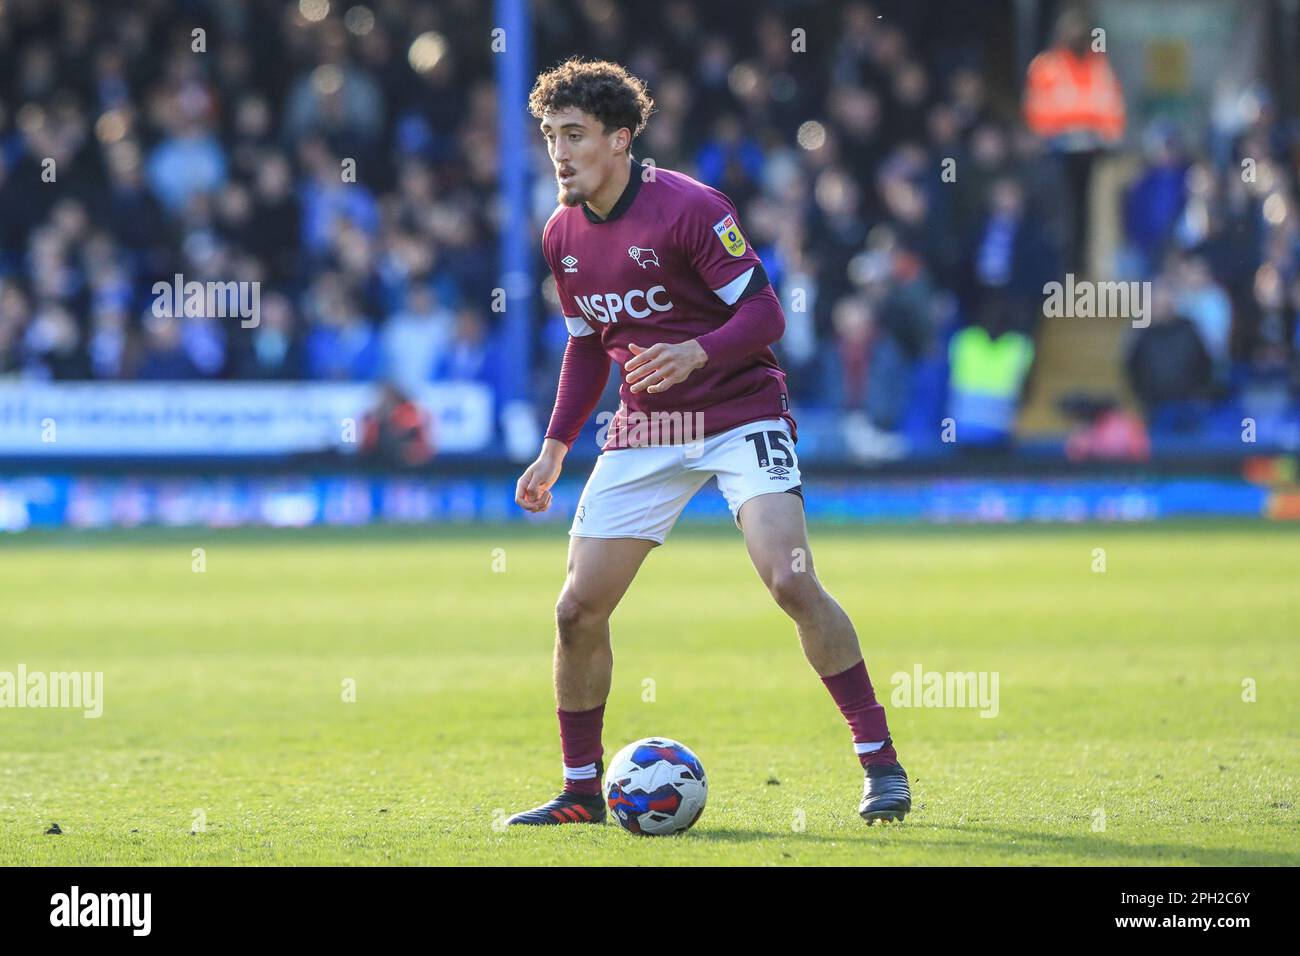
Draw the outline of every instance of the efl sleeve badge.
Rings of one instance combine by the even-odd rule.
[[[713,225],[713,230],[728,253],[734,257],[741,257],[746,251],[746,242],[735,220],[734,216],[730,214]]]

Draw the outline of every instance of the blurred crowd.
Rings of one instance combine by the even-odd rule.
[[[1157,122],[1143,136],[1141,169],[1125,191],[1123,205],[1124,240],[1118,270],[1128,278],[1153,282],[1153,325],[1134,334],[1126,355],[1126,371],[1134,393],[1156,424],[1179,428],[1180,419],[1195,413],[1194,402],[1251,394],[1256,402],[1284,403],[1300,394],[1300,220],[1297,216],[1293,131],[1278,116],[1264,92],[1249,93],[1240,107],[1246,121],[1239,135],[1214,135],[1200,148],[1188,142],[1176,126]]]
[[[401,1],[341,8],[324,0],[175,3],[171,0],[108,3],[8,0],[0,17],[0,359],[0,374],[37,379],[290,379],[419,381],[492,378],[488,301],[494,284],[495,228],[489,221],[495,184],[494,111],[488,50],[473,62],[450,52],[448,25],[483,24],[481,4],[460,1],[431,4]],[[212,315],[157,315],[152,289],[178,275],[186,282],[259,282],[261,315],[255,329]]]
[[[434,380],[501,381],[502,332],[490,307],[500,229],[491,4],[470,0],[132,1],[6,0],[0,29],[0,376],[46,379],[273,379],[384,380],[403,388]],[[986,422],[989,444],[1005,441],[1034,356],[1043,284],[1080,265],[1091,160],[1119,144],[1123,113],[1054,121],[1025,108],[1026,89],[989,90],[986,17],[972,5],[948,2],[939,18],[923,3],[664,2],[653,9],[605,0],[538,0],[532,5],[538,70],[577,52],[620,60],[648,82],[658,107],[634,154],[693,175],[729,194],[786,307],[788,330],[778,349],[798,404],[844,410],[848,444],[865,456],[895,454],[911,420],[932,425],[956,404]],[[1263,376],[1294,387],[1300,255],[1294,178],[1283,127],[1262,95],[1244,132],[1223,143],[1190,143],[1172,126],[1142,133],[1142,168],[1123,196],[1121,270],[1158,286],[1156,320],[1127,350],[1125,372],[1146,409],[1232,391]],[[256,329],[214,316],[159,316],[151,307],[153,282],[184,280],[261,282],[261,318]],[[542,311],[536,328],[533,394],[542,415],[549,406],[566,333],[538,250]],[[1042,63],[1035,85],[1072,77],[1069,56],[1091,64],[1076,22],[1063,17],[1050,39],[1064,59]],[[531,156],[537,174],[531,226],[536,233],[555,205],[552,175],[540,136]],[[1087,96],[1114,96],[1104,69]],[[807,53],[792,49],[792,29],[804,29]],[[1254,160],[1249,182],[1239,160]]]

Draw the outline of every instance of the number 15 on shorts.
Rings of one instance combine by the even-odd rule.
[[[778,430],[755,431],[744,436],[745,440],[753,445],[759,468],[766,469],[770,467],[791,468],[795,466],[795,456],[788,442],[788,435]]]

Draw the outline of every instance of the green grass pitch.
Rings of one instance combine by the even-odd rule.
[[[47,533],[0,540],[0,671],[103,671],[104,713],[96,720],[70,709],[0,709],[0,864],[636,864],[835,864],[1294,865],[1300,862],[1300,574],[1300,538],[1288,527],[1204,524],[1175,526],[990,529],[813,529],[818,573],[857,623],[877,691],[888,707],[897,671],[997,672],[1000,712],[990,719],[969,708],[888,708],[901,759],[913,778],[914,812],[902,826],[868,828],[855,814],[862,780],[840,715],[802,657],[792,627],[760,586],[734,529],[681,529],[654,553],[614,619],[615,673],[604,733],[607,756],[637,736],[672,735],[695,749],[710,775],[709,808],[685,837],[638,840],[615,826],[501,830],[502,815],[549,799],[557,789],[559,756],[550,682],[551,614],[564,571],[566,534],[555,528],[390,531]],[[205,549],[206,571],[192,571],[192,548]],[[344,681],[355,681],[355,702],[344,702]]]

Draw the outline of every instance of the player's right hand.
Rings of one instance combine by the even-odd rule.
[[[563,460],[544,451],[525,471],[517,482],[515,501],[522,508],[531,512],[543,512],[549,508],[552,500],[551,487],[559,477]]]

